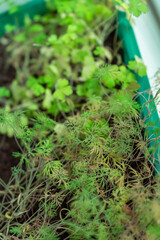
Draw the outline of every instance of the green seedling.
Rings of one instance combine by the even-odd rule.
[[[0,206],[0,223],[1,235],[4,239],[10,237],[31,240],[54,240],[63,239],[80,240],[84,239],[113,240],[131,240],[135,239],[152,240],[159,240],[159,210],[160,206],[159,191],[159,180],[154,178],[150,152],[147,145],[151,140],[143,136],[142,132],[146,126],[140,119],[140,106],[134,99],[139,86],[134,75],[131,70],[143,77],[146,73],[146,69],[140,60],[130,61],[128,66],[112,64],[113,56],[117,55],[117,49],[106,49],[104,43],[111,29],[116,18],[114,1],[80,0],[75,1],[47,0],[49,12],[43,16],[35,16],[33,23],[27,16],[25,20],[25,27],[13,34],[11,42],[7,48],[10,57],[8,63],[16,68],[16,78],[8,88],[0,87],[0,96],[4,107],[1,111],[0,118],[0,132],[10,136],[14,136],[21,150],[13,155],[20,159],[19,166],[12,168],[12,175],[8,185],[0,179],[2,187],[0,192],[2,200]],[[138,16],[142,12],[146,12],[141,0],[133,1],[129,0],[128,4],[117,0],[126,10]],[[12,27],[8,25],[8,33],[12,31]],[[104,64],[107,59],[108,64]]]
[[[58,99],[63,100],[65,99],[65,96],[70,96],[73,92],[71,86],[69,85],[69,81],[65,79],[58,79],[57,84],[57,88],[55,92],[54,93],[54,97]]]

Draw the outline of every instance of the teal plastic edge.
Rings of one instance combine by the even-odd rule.
[[[151,92],[151,88],[148,77],[147,76],[143,77],[139,77],[137,74],[136,78],[141,87],[138,91],[138,95],[137,99],[139,103],[142,107],[142,118],[144,121],[148,126],[145,130],[150,141],[150,146],[153,147],[154,159],[153,158],[155,168],[158,173],[160,172],[160,165],[159,161],[160,151],[160,140],[155,140],[159,137],[158,133],[160,132],[160,121],[154,100]],[[126,17],[126,14],[123,12],[118,12],[118,20],[119,24],[118,29],[118,36],[121,41],[122,41],[123,51],[124,62],[127,64],[130,60],[134,60],[136,55],[140,58],[142,58],[140,53],[134,32],[132,27]]]
[[[31,1],[26,3],[20,6],[19,5],[19,10],[13,14],[11,14],[7,11],[0,13],[0,37],[2,37],[5,33],[5,26],[6,24],[10,24],[15,26],[18,27],[23,26],[24,22],[24,19],[27,14],[31,19],[37,14],[39,15],[43,15],[46,11],[46,4],[44,0],[33,0]]]
[[[150,84],[148,78],[146,77],[141,78],[137,75],[137,80],[140,85],[138,101],[142,107],[142,118],[144,119],[146,118],[145,122],[149,123],[150,126],[147,127],[146,131],[150,133],[147,135],[152,139],[157,138],[157,132],[160,128],[160,122],[159,118],[154,101],[147,104],[149,110],[146,109],[145,102],[153,100],[153,96],[146,91],[150,89]],[[14,25],[18,27],[23,26],[25,16],[28,15],[32,19],[36,14],[43,15],[46,11],[46,7],[45,0],[33,0],[28,2],[21,6],[19,11],[11,15],[7,12],[0,13],[0,38],[5,34],[5,25],[10,24]],[[126,18],[126,14],[122,12],[118,12],[118,22],[119,20],[118,35],[119,39],[122,40],[123,46],[124,61],[126,64],[131,60],[135,59],[135,55],[141,58],[141,56],[135,36],[132,28],[129,22]],[[160,155],[160,147],[159,145],[160,141],[157,141],[157,148],[154,155],[154,163],[158,173],[160,170],[160,165],[158,159]],[[149,144],[153,147],[155,144],[155,140]],[[148,110],[152,113],[148,117]]]

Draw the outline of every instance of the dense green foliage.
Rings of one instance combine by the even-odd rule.
[[[144,138],[143,131],[146,126],[140,118],[140,107],[136,100],[136,92],[139,87],[134,72],[141,76],[146,75],[146,69],[140,59],[136,61],[130,61],[127,66],[122,64],[122,59],[119,53],[120,45],[116,37],[117,24],[116,20],[117,8],[122,8],[129,14],[139,15],[146,12],[146,6],[142,0],[129,0],[127,4],[119,0],[114,1],[110,0],[73,0],[68,1],[60,0],[47,0],[48,12],[42,17],[36,15],[33,21],[26,15],[24,28],[17,30],[13,26],[7,25],[5,30],[9,33],[0,41],[7,49],[9,55],[8,66],[14,67],[16,74],[10,86],[0,88],[0,96],[2,107],[0,111],[0,132],[9,136],[14,136],[21,150],[12,154],[19,159],[19,165],[12,168],[12,175],[8,184],[0,179],[0,185],[4,188],[0,192],[1,197],[0,212],[0,239],[11,239],[12,235],[16,239],[39,240],[59,240],[63,239],[78,240],[158,240],[160,236],[159,211],[160,207],[159,180],[153,177],[154,166],[150,161],[152,156],[148,148],[150,139]],[[115,42],[110,45],[109,37]]]
[[[135,88],[135,76],[124,66],[119,66],[122,62],[120,54],[118,52],[120,45],[117,40],[112,48],[107,45],[109,36],[116,28],[116,8],[112,1],[105,0],[100,2],[88,0],[68,1],[54,1],[48,0],[48,14],[41,16],[35,16],[33,23],[27,15],[25,18],[25,27],[21,30],[16,30],[10,39],[4,37],[1,41],[9,53],[8,65],[16,68],[16,74],[15,78],[8,89],[0,88],[0,96],[8,98],[8,100],[3,101],[5,111],[9,112],[17,110],[24,110],[22,121],[24,124],[28,124],[29,118],[33,116],[34,111],[43,110],[55,117],[61,113],[64,116],[70,112],[74,113],[81,107],[83,102],[89,97],[94,95],[103,97],[113,91],[117,91],[117,88],[124,89],[131,85],[137,90],[137,85]],[[133,70],[139,71],[140,75],[145,75],[145,69],[142,63],[135,62],[129,63],[129,68]],[[8,134],[9,136],[13,136],[13,131],[9,125],[0,127],[0,132]],[[13,26],[7,25],[5,30],[9,33],[14,30]],[[119,65],[110,65],[115,59]],[[116,40],[116,32],[114,37]],[[103,64],[107,62],[107,66]]]
[[[120,239],[124,234],[124,228],[127,236],[132,237],[134,230],[130,233],[133,221],[139,216],[140,220],[136,224],[134,228],[136,229],[135,236],[139,236],[144,230],[147,235],[156,227],[156,218],[148,212],[143,212],[143,219],[140,211],[144,211],[141,196],[145,199],[147,205],[148,201],[159,206],[156,194],[153,200],[149,200],[146,196],[151,196],[153,190],[157,185],[150,187],[152,173],[150,167],[149,155],[144,158],[147,148],[147,144],[143,139],[141,131],[139,116],[137,110],[138,104],[130,99],[133,97],[127,92],[121,91],[103,100],[100,98],[92,98],[88,103],[83,106],[83,111],[74,116],[70,117],[63,123],[57,123],[43,114],[38,113],[34,122],[32,129],[21,126],[19,131],[16,136],[21,142],[22,154],[16,153],[14,155],[21,158],[20,163],[18,168],[14,168],[10,186],[15,181],[14,188],[6,189],[3,199],[5,206],[1,204],[1,219],[4,225],[1,225],[2,233],[8,224],[11,233],[24,238],[22,239],[47,239],[54,234],[53,231],[60,236],[68,233],[71,239]],[[36,207],[36,212],[30,217],[29,212]],[[9,115],[3,115],[3,121],[7,121]],[[22,170],[23,163],[26,163],[26,170]],[[12,201],[7,201],[11,193]],[[23,220],[23,225],[15,222]],[[52,229],[50,234],[48,229],[48,225]],[[149,218],[147,223],[145,219],[146,215]],[[145,179],[149,182],[144,185]],[[35,142],[37,135],[39,140]],[[4,226],[5,219],[7,220]]]

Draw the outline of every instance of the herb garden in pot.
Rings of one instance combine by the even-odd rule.
[[[0,181],[0,239],[57,240],[65,239],[74,240],[156,240],[160,239],[160,182],[158,176],[154,176],[155,169],[152,160],[152,154],[149,144],[151,140],[145,133],[146,124],[141,117],[141,107],[137,101],[137,91],[140,86],[135,79],[137,74],[141,77],[146,75],[146,68],[140,59],[129,61],[128,65],[124,65],[122,44],[117,37],[117,9],[123,10],[129,18],[132,14],[138,17],[142,13],[147,12],[147,7],[142,0],[129,0],[128,4],[121,1],[103,0],[68,0],[46,0],[47,11],[43,16],[35,15],[32,21],[28,14],[24,18],[24,26],[20,29],[13,25],[6,24],[6,34],[1,38],[0,49],[2,57],[0,71],[1,82],[0,93],[0,131],[2,139],[1,145],[6,146],[6,155],[1,149],[1,162],[9,162],[7,171],[4,175],[9,173],[12,165],[12,172],[8,181],[4,177]]]

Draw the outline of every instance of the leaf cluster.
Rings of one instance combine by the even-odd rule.
[[[115,57],[117,60],[118,64],[122,64],[121,57],[118,52],[118,40],[115,48],[113,45],[113,50],[106,44],[106,40],[115,28],[116,10],[113,2],[103,1],[77,0],[79,1],[55,1],[47,0],[48,13],[41,17],[36,15],[32,21],[27,15],[25,18],[25,26],[21,29],[12,32],[13,26],[6,25],[6,31],[9,33],[1,41],[5,46],[9,55],[8,65],[12,65],[15,69],[16,73],[16,77],[7,90],[4,86],[0,88],[0,98],[2,99],[3,105],[6,111],[10,112],[18,109],[25,110],[26,119],[32,117],[33,111],[38,111],[42,110],[55,117],[60,114],[64,116],[70,112],[76,111],[86,99],[94,95],[103,97],[107,93],[121,89],[125,89],[130,86],[130,90],[135,91],[140,87],[136,83],[135,76],[127,68],[134,70],[141,76],[145,75],[145,68],[142,62],[129,62],[128,68],[124,66],[111,65]],[[102,65],[107,61],[107,65]]]
[[[82,0],[73,1],[55,0],[47,0],[48,8],[48,13],[42,17],[35,16],[33,23],[29,17],[25,17],[25,27],[21,30],[13,33],[12,40],[2,39],[9,44],[7,48],[10,55],[10,63],[16,68],[16,78],[8,89],[0,87],[0,95],[5,102],[0,117],[1,122],[0,131],[10,136],[14,135],[21,151],[13,154],[20,159],[18,166],[12,169],[12,175],[8,184],[0,180],[2,200],[0,204],[0,226],[2,238],[8,236],[31,240],[68,239],[74,240],[91,239],[103,240],[132,239],[159,239],[159,195],[159,179],[155,180],[152,173],[153,167],[150,161],[150,154],[148,150],[148,142],[144,140],[142,132],[145,126],[139,115],[140,105],[134,100],[135,92],[139,87],[132,71],[143,77],[146,73],[146,69],[141,60],[130,61],[128,66],[112,64],[117,49],[111,49],[104,44],[111,30],[116,16],[115,6],[112,1]],[[119,0],[118,3],[129,12],[137,16],[146,11],[145,6],[141,0],[134,1],[130,0],[127,5]],[[13,26],[7,26],[8,33],[13,31]]]

